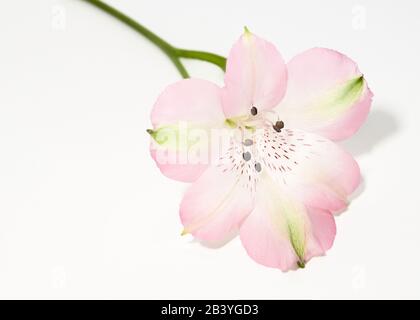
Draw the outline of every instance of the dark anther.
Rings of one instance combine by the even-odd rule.
[[[252,113],[250,114],[254,116],[257,115],[258,111],[256,107],[254,106],[252,107],[250,112]]]
[[[261,172],[262,168],[260,163],[255,163],[255,169],[257,172]]]
[[[253,144],[253,140],[249,139],[247,139],[242,143],[246,146],[251,146]]]
[[[277,132],[280,132],[283,127],[284,129],[284,125],[283,121],[278,121],[274,124],[276,125],[273,125],[273,129]]]
[[[242,158],[246,161],[249,161],[251,158],[251,153],[249,152],[244,152],[242,156],[244,157]]]

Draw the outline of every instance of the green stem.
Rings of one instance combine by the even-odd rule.
[[[180,57],[194,59],[206,61],[214,64],[218,66],[219,66],[224,72],[226,68],[226,58],[219,55],[207,52],[190,50],[180,49],[176,49],[177,55]]]
[[[99,0],[83,0],[104,11],[122,22],[144,36],[146,38],[153,43],[165,53],[175,66],[183,78],[189,78],[189,74],[179,58],[187,58],[200,60],[215,64],[225,71],[226,62],[226,58],[209,52],[188,50],[176,48],[160,37],[145,27],[128,16],[107,4]]]

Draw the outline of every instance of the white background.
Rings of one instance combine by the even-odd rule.
[[[334,246],[325,257],[313,259],[304,270],[285,273],[256,264],[248,257],[237,239],[219,250],[205,248],[187,236],[182,238],[177,206],[187,185],[164,178],[157,168],[148,153],[149,138],[144,129],[150,127],[149,113],[156,98],[165,86],[179,79],[177,71],[159,50],[115,19],[78,0],[2,1],[0,7],[0,298],[341,298],[419,298],[420,270],[419,154],[420,120],[419,57],[420,5],[418,1],[276,1],[199,1],[195,0],[161,1],[114,0],[108,2],[129,14],[177,46],[212,51],[225,55],[246,25],[255,33],[275,43],[287,61],[295,54],[314,46],[325,46],[345,53],[357,61],[375,95],[372,111],[364,127],[344,145],[358,159],[365,180],[347,211],[337,218],[338,233]],[[186,63],[192,75],[222,83],[222,72],[212,65],[194,61]]]

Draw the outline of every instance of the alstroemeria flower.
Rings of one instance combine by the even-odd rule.
[[[152,136],[151,153],[162,173],[173,179],[193,183],[186,192],[180,207],[180,216],[186,232],[206,243],[221,243],[237,232],[247,253],[258,263],[286,271],[304,266],[312,257],[322,255],[332,246],[336,232],[333,214],[347,207],[347,198],[360,183],[360,170],[353,157],[332,141],[348,138],[359,128],[369,112],[372,95],[363,76],[354,62],[344,55],[330,49],[314,48],[299,54],[286,65],[274,45],[246,31],[234,45],[228,57],[224,88],[204,80],[190,79],[180,81],[166,88],[154,106],[151,117],[154,129],[148,131]],[[156,153],[169,143],[158,139],[159,132],[174,128],[182,122],[187,128],[223,129],[233,132],[227,149],[218,159],[207,164],[179,161],[170,163],[159,161]],[[166,152],[176,158],[189,144],[181,146],[172,143]]]

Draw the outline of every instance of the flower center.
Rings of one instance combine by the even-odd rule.
[[[258,173],[262,171],[261,161],[263,160],[259,154],[258,150],[258,146],[256,146],[258,133],[255,131],[260,130],[267,131],[272,130],[279,134],[284,127],[284,122],[280,120],[278,114],[271,110],[258,110],[257,106],[252,106],[248,115],[241,116],[234,118],[228,119],[226,123],[237,130],[235,136],[236,143],[242,146],[242,159],[254,172]]]
[[[278,115],[275,111],[271,110],[260,110],[255,106],[251,106],[249,114],[232,118],[226,120],[226,124],[233,128],[236,128],[243,131],[247,130],[252,132],[258,129],[264,129],[270,127],[277,132],[281,132],[284,127],[284,122],[280,120]]]

